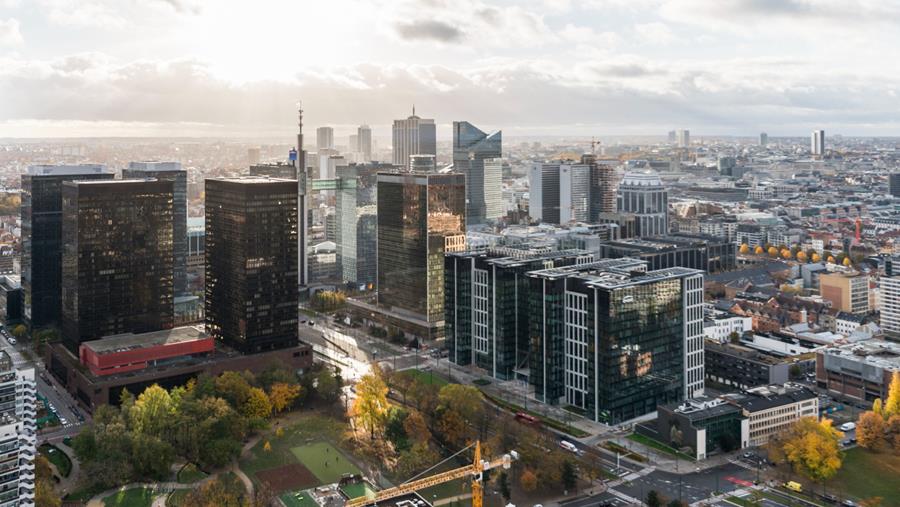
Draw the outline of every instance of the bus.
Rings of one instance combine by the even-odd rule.
[[[536,417],[523,412],[519,412],[514,415],[516,420],[525,424],[536,426],[540,426],[540,420]]]

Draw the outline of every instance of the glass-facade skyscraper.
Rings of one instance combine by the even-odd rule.
[[[336,214],[336,235],[337,260],[341,273],[342,282],[374,287],[376,280],[377,207],[375,198],[377,187],[377,172],[393,166],[374,164],[355,164],[337,167]]]
[[[453,126],[453,160],[454,170],[466,176],[466,198],[467,204],[466,215],[468,224],[481,224],[488,220],[496,220],[500,216],[487,216],[488,203],[496,203],[502,199],[501,193],[502,175],[492,171],[486,174],[485,165],[486,160],[500,159],[502,155],[502,132],[487,134],[466,121],[454,121]],[[492,215],[496,207],[491,205]]]
[[[563,403],[581,410],[589,418],[611,424],[635,418],[654,411],[658,404],[674,403],[703,393],[703,271],[684,268],[672,268],[647,272],[645,262],[626,258],[530,272],[529,306],[531,343],[529,377],[535,398],[548,403]]]
[[[206,329],[213,337],[244,353],[253,353],[289,347],[298,345],[298,311],[299,289],[297,283],[298,257],[298,196],[296,180],[256,177],[207,179],[205,183],[206,195],[205,249],[206,263],[205,281]]]
[[[65,345],[75,354],[82,342],[124,333],[140,333],[172,328],[174,324],[173,257],[173,180],[144,179],[140,180],[80,181],[63,183],[62,331]]]
[[[378,304],[387,309],[412,316],[435,326],[444,321],[444,252],[465,249],[465,177],[461,174],[379,173],[377,195],[377,257],[378,261],[377,274]]]
[[[97,164],[76,165],[43,165],[31,166],[22,178],[23,189],[21,210],[23,251],[22,258],[23,318],[33,328],[59,324],[61,316],[62,257],[62,186],[65,181],[102,179],[113,179],[115,175],[104,166]]]
[[[174,252],[174,288],[176,296],[187,294],[187,171],[183,170],[181,162],[131,162],[128,168],[123,170],[123,179],[144,178],[169,179],[173,180],[174,202],[173,230]]]

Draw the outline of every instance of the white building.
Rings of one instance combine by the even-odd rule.
[[[719,343],[724,343],[730,340],[730,336],[734,333],[741,335],[752,330],[752,318],[734,315],[726,315],[709,319],[704,322],[704,334],[705,338]]]
[[[4,351],[0,351],[0,397],[7,401],[0,408],[0,448],[3,452],[3,474],[0,474],[0,507],[22,507],[34,505],[34,457],[36,453],[36,436],[35,381],[33,368],[19,370],[15,368],[9,355]]]
[[[811,135],[811,151],[812,155],[821,156],[825,154],[825,130],[814,130]]]
[[[590,203],[590,183],[591,167],[587,164],[562,164],[560,168],[560,224],[572,222],[585,222],[589,221]]]
[[[636,234],[639,237],[668,235],[668,192],[657,173],[650,171],[626,173],[618,188],[617,205],[619,213],[630,213],[636,215]]]
[[[881,327],[885,335],[894,338],[900,337],[900,277],[881,277],[880,282],[880,311]]]
[[[818,418],[818,396],[813,392],[805,388],[787,385],[783,386],[764,386],[751,389],[735,401],[744,411],[745,416],[749,417],[749,446],[761,446],[766,444],[769,438],[781,432],[802,417],[813,417]]]
[[[317,145],[316,143],[317,150],[329,150],[334,149],[334,133],[332,127],[318,127],[316,133]]]

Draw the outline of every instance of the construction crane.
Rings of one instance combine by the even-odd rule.
[[[468,477],[472,477],[472,507],[483,507],[483,493],[482,476],[484,471],[499,467],[509,469],[513,460],[518,459],[518,453],[511,451],[498,458],[488,461],[481,461],[481,455],[480,440],[474,444],[474,458],[472,464],[405,483],[398,486],[377,492],[374,497],[359,497],[348,501],[344,506],[349,507],[362,507],[410,494],[423,489],[455,480]]]

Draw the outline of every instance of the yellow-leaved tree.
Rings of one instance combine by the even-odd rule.
[[[362,427],[369,430],[371,439],[374,440],[376,430],[382,430],[389,407],[387,398],[388,388],[378,370],[363,376],[356,385],[356,391],[357,397],[354,402],[352,416],[359,421]]]
[[[885,444],[885,421],[882,415],[873,411],[867,411],[860,415],[857,423],[856,432],[856,437],[860,446],[872,450],[879,450],[883,448]]]
[[[885,418],[889,418],[895,415],[900,415],[900,371],[893,371],[892,378],[889,388],[887,397],[883,407],[883,411]]]
[[[788,462],[792,464],[795,470],[815,482],[823,483],[835,475],[842,465],[842,456],[838,445],[844,434],[832,427],[832,420],[826,419],[819,421],[814,417],[803,417],[791,425],[781,440],[783,453]]]
[[[299,397],[302,388],[298,385],[280,382],[276,382],[270,388],[269,397],[272,407],[276,413],[280,413],[293,404],[295,400]]]

